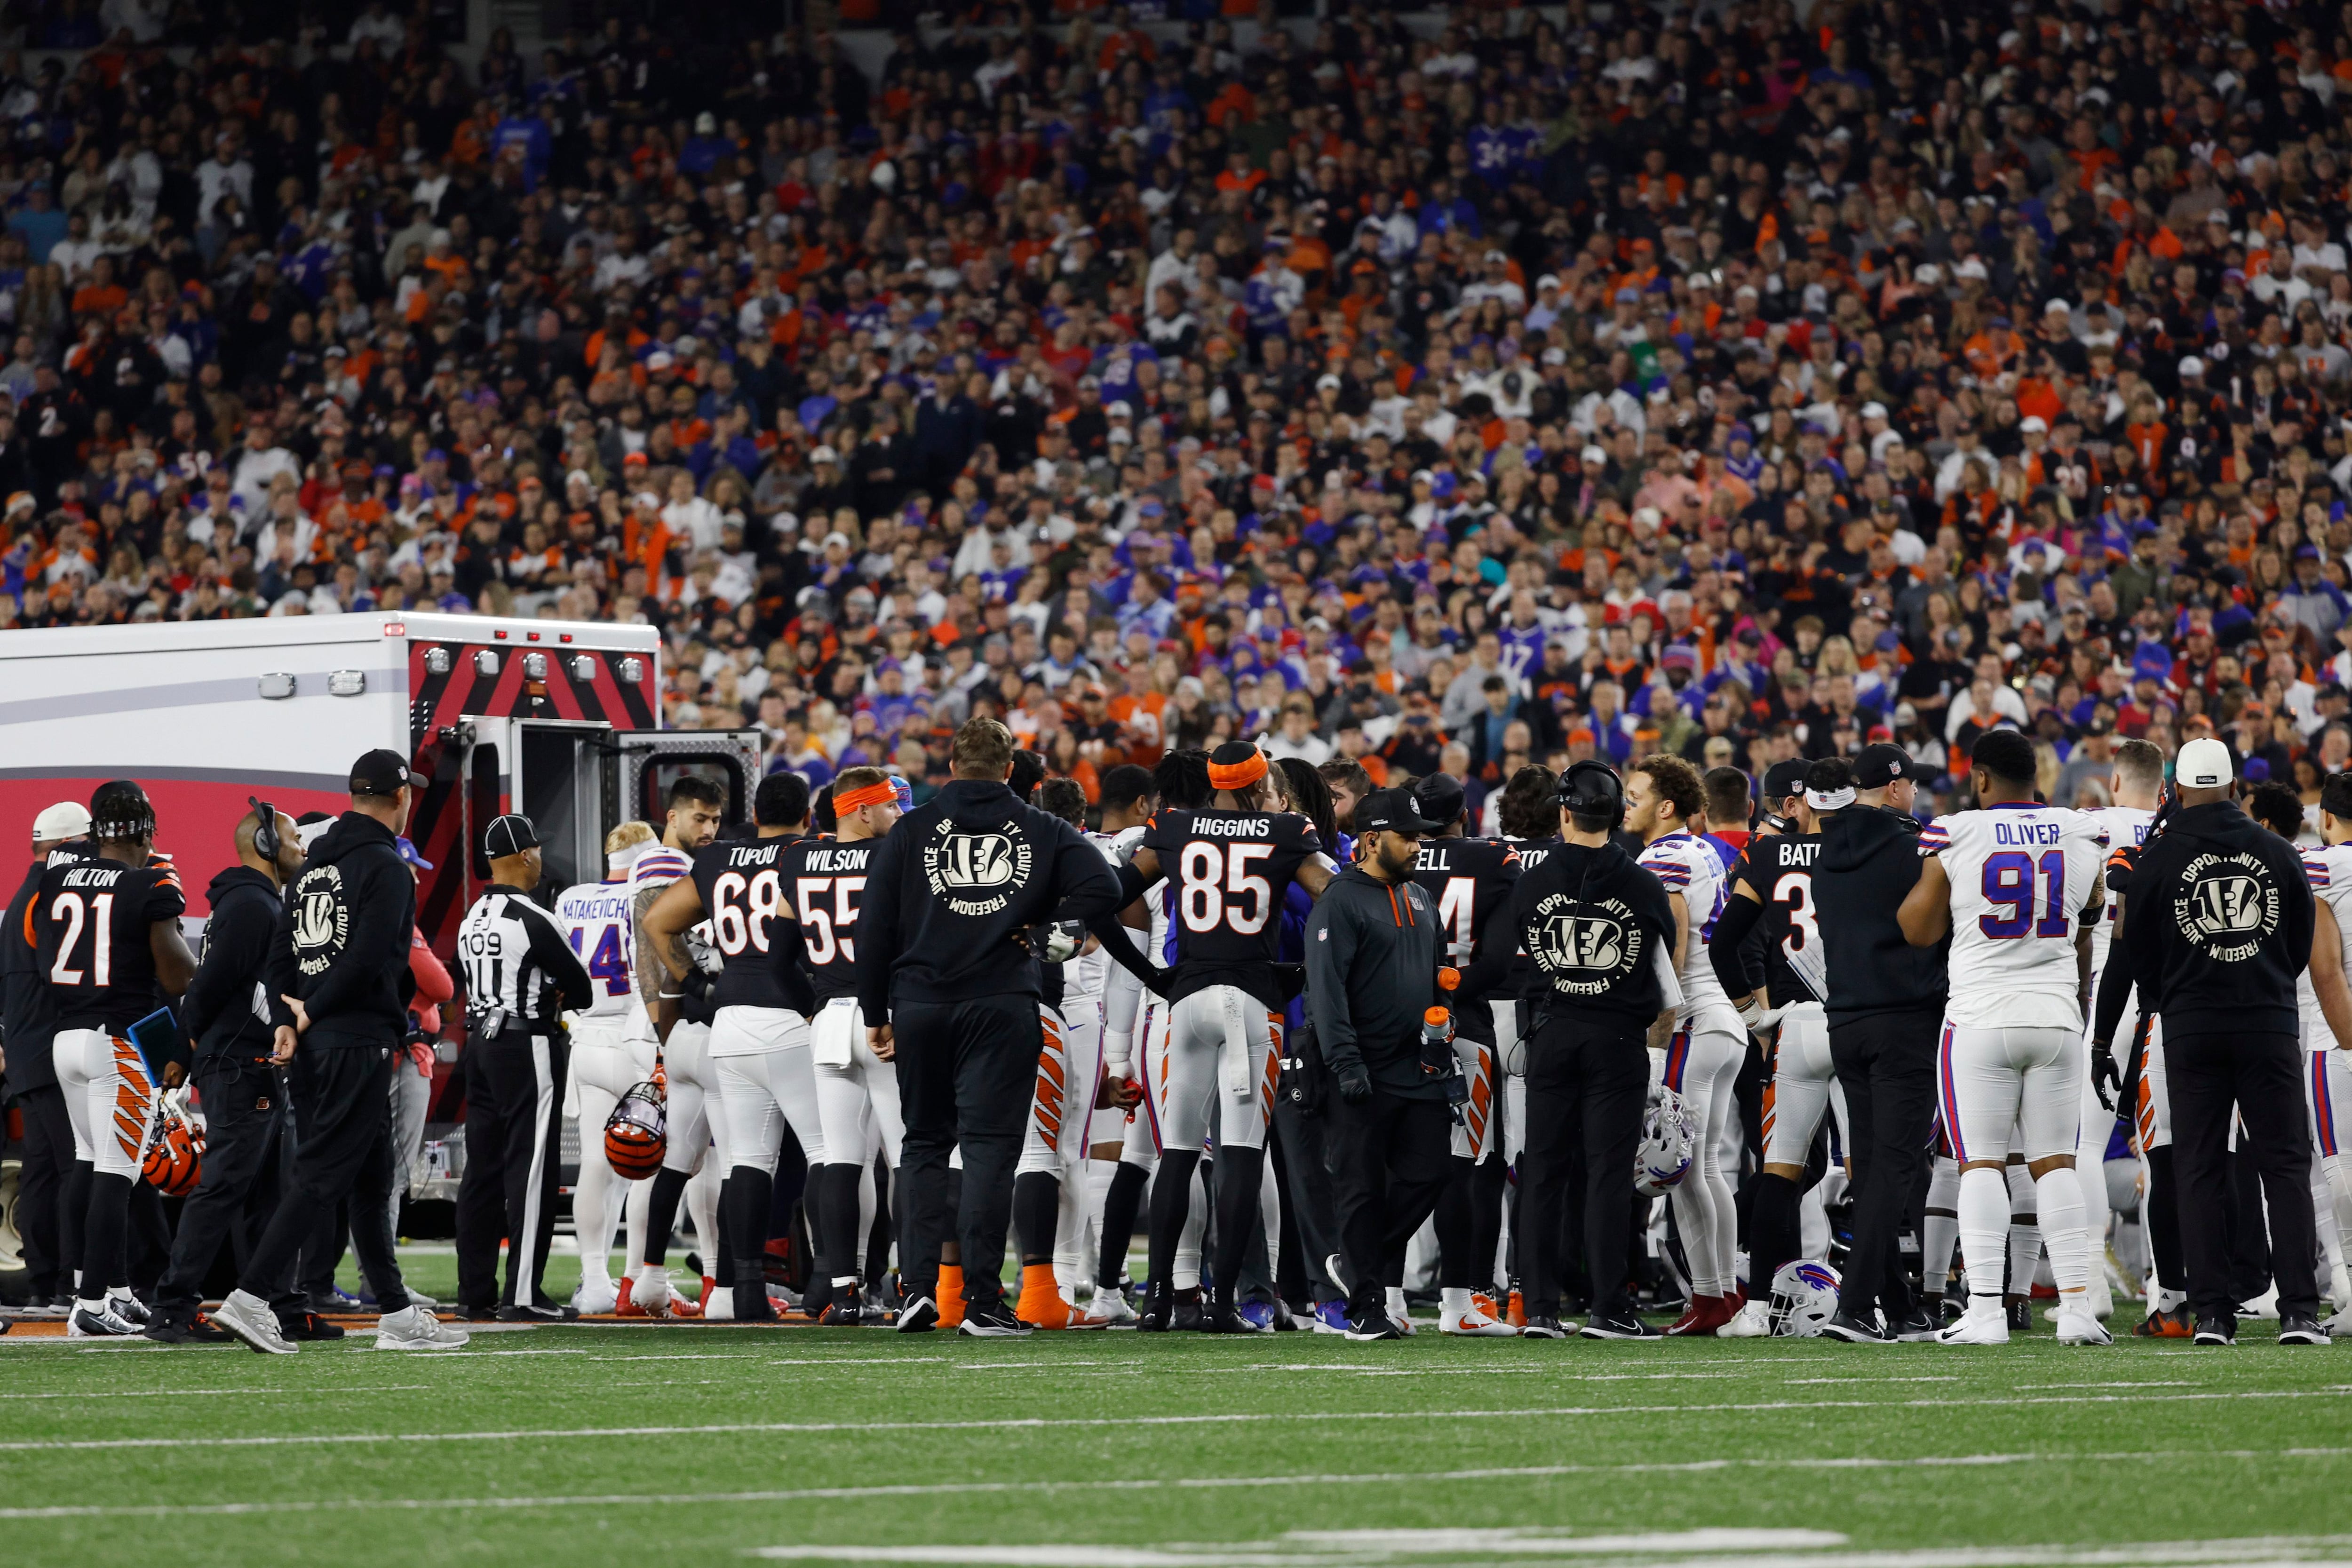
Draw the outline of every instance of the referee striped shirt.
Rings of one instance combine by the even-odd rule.
[[[508,1026],[543,1033],[564,1007],[585,1009],[593,1002],[593,984],[555,918],[518,888],[494,883],[488,888],[467,912],[457,931],[457,954],[466,977],[469,1016],[479,1018],[495,1008],[503,1011]]]

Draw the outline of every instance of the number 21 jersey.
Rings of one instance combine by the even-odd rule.
[[[2060,1027],[2079,1030],[2083,1026],[2075,938],[2104,916],[2104,899],[2094,894],[2106,851],[2106,833],[2097,821],[2082,812],[2019,801],[1938,818],[1921,833],[1918,854],[1940,859],[1950,885],[1951,939],[1947,1019],[1961,1027]]]
[[[1283,900],[1299,867],[1323,851],[1318,836],[1306,817],[1291,813],[1169,809],[1157,814],[1144,833],[1140,847],[1153,851],[1174,898],[1175,970],[1170,1002],[1217,984],[1238,986],[1274,1011],[1285,1004],[1276,974]]]
[[[52,864],[44,871],[36,902],[38,973],[48,986],[59,1029],[100,1029],[118,1036],[160,1004],[149,928],[158,921],[178,919],[187,907],[177,873],[169,863],[134,868],[102,857]]]

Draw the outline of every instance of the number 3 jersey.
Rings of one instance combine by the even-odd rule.
[[[1218,984],[1237,986],[1275,1012],[1286,1005],[1277,973],[1282,904],[1299,867],[1324,852],[1319,837],[1306,817],[1289,813],[1168,809],[1156,815],[1145,830],[1139,847],[1152,850],[1174,896],[1175,970],[1169,1004]]]
[[[2019,801],[1938,818],[1921,833],[1917,853],[1940,859],[1950,885],[1951,940],[1947,1020],[1961,1027],[2083,1027],[2082,979],[2074,945],[2077,935],[2104,917],[2104,898],[2094,898],[2108,843],[2105,827],[2086,813]]]
[[[790,921],[780,922],[780,906],[785,902],[782,868],[786,852],[801,839],[778,837],[716,842],[697,852],[691,874],[724,964],[712,998],[716,1007],[738,1005],[811,1013],[814,1006],[814,992],[804,971],[772,962],[776,939],[794,940]]]
[[[631,881],[625,877],[611,880],[576,885],[559,896],[556,912],[572,951],[585,967],[593,984],[593,999],[584,1016],[616,1020],[626,1014],[630,999],[634,944],[631,914]]]
[[[1828,1002],[1826,963],[1812,890],[1812,868],[1822,844],[1819,835],[1775,835],[1752,837],[1731,881],[1747,883],[1759,896],[1763,910],[1758,928],[1764,939],[1767,988],[1772,1005]]]
[[[187,907],[176,870],[168,863],[134,868],[110,859],[93,858],[50,865],[43,873],[35,905],[38,973],[47,984],[58,1029],[100,1029],[117,1036],[161,1005],[149,928],[156,921],[177,919]]]
[[[801,944],[800,957],[818,1004],[856,994],[855,929],[867,880],[868,861],[881,841],[877,838],[846,842],[828,837],[793,840],[778,862],[783,894],[797,920],[796,932]]]

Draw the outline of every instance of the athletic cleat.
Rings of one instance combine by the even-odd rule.
[[[958,1327],[959,1335],[970,1337],[1028,1337],[1033,1331],[1031,1325],[1019,1319],[1001,1300],[979,1305],[969,1305]]]
[[[1716,1331],[1717,1337],[1729,1339],[1769,1336],[1769,1301],[1749,1300],[1743,1304],[1732,1317]]]
[[[461,1303],[456,1310],[459,1317],[466,1321],[478,1322],[497,1321],[499,1309],[495,1305],[469,1305]]]
[[[2234,1320],[2224,1317],[2200,1317],[2197,1322],[2192,1342],[2198,1346],[2234,1347],[2236,1343]]]
[[[576,1321],[580,1315],[578,1309],[544,1299],[540,1299],[528,1303],[518,1303],[501,1306],[497,1312],[497,1320],[503,1322],[550,1322]]]
[[[2324,1346],[2329,1342],[2329,1337],[2313,1314],[2298,1312],[2282,1312],[2277,1342],[2284,1346]]]
[[[1819,1336],[1852,1344],[1885,1345],[1895,1342],[1894,1337],[1882,1327],[1874,1310],[1871,1320],[1857,1319],[1841,1308],[1822,1327]]]
[[[115,1311],[115,1302],[110,1299],[94,1302],[78,1301],[68,1321],[67,1335],[70,1339],[131,1337],[141,1335],[142,1327]]]
[[[379,1318],[375,1349],[386,1351],[414,1350],[424,1351],[455,1350],[468,1343],[469,1333],[454,1324],[444,1323],[425,1308],[415,1305]]]
[[[1172,1289],[1165,1281],[1153,1280],[1147,1288],[1143,1305],[1138,1316],[1136,1327],[1143,1332],[1169,1332],[1173,1326],[1174,1299]]]
[[[645,1308],[635,1300],[636,1280],[625,1276],[617,1282],[614,1315],[625,1318],[638,1318],[649,1316]]]
[[[2002,1306],[1989,1304],[1981,1308],[1972,1307],[1960,1320],[1943,1330],[1937,1339],[1940,1344],[1959,1346],[2000,1345],[2008,1343],[2011,1332],[2008,1313]]]
[[[1496,1296],[1489,1290],[1473,1290],[1471,1294],[1471,1303],[1474,1310],[1498,1321],[1503,1321],[1505,1314]]]
[[[858,1327],[866,1321],[864,1304],[857,1287],[854,1285],[835,1287],[830,1299],[817,1321],[822,1326],[839,1327]]]
[[[144,1337],[161,1343],[226,1343],[234,1342],[234,1337],[212,1322],[205,1314],[199,1312],[184,1323],[160,1315],[142,1331]]]
[[[2332,1338],[2352,1337],[2352,1309],[2337,1313],[2326,1320],[2322,1325]]]
[[[602,1316],[613,1314],[620,1303],[619,1288],[609,1279],[593,1280],[583,1280],[576,1290],[572,1303],[582,1316]]]
[[[1664,1331],[1669,1337],[1688,1337],[1709,1336],[1729,1321],[1731,1315],[1723,1297],[1694,1295],[1683,1315]]]
[[[1349,1327],[1345,1301],[1334,1300],[1317,1303],[1312,1321],[1312,1331],[1318,1335],[1345,1335]]]
[[[2141,1322],[2134,1326],[2131,1331],[2134,1337],[2173,1339],[2192,1338],[2195,1331],[2186,1306],[2153,1311]]]
[[[1640,1341],[1659,1340],[1664,1337],[1659,1330],[1644,1322],[1632,1312],[1608,1313],[1596,1311],[1591,1315],[1579,1331],[1582,1337],[1591,1339]]]
[[[2004,1305],[2005,1322],[2011,1332],[2029,1332],[2032,1327],[2031,1299],[2025,1296],[2009,1299]]]
[[[1196,1287],[1187,1291],[1179,1291],[1174,1294],[1171,1327],[1177,1331],[1204,1331],[1205,1312],[1202,1289]]]
[[[1524,1322],[1517,1324],[1520,1337],[1543,1340],[1565,1340],[1570,1332],[1557,1317],[1547,1315],[1522,1316],[1526,1316]]]
[[[211,1315],[212,1321],[259,1353],[288,1354],[297,1353],[297,1347],[284,1337],[277,1316],[265,1301],[239,1289],[232,1291]]]
[[[944,1330],[960,1327],[968,1310],[963,1273],[960,1264],[942,1264],[939,1268],[935,1300],[940,1314],[940,1324]]]
[[[1344,1336],[1350,1342],[1365,1342],[1400,1339],[1405,1335],[1384,1311],[1376,1311],[1360,1318],[1350,1318]]]
[[[1502,1319],[1515,1326],[1524,1326],[1527,1321],[1522,1290],[1514,1287],[1508,1293],[1507,1309]]]
[[[1133,1324],[1138,1320],[1136,1311],[1122,1291],[1115,1288],[1098,1286],[1086,1310],[1087,1317],[1106,1327]]]
[[[906,1300],[899,1310],[892,1326],[898,1333],[912,1333],[930,1331],[940,1325],[940,1316],[936,1305],[931,1298],[926,1295],[917,1295]]]
[[[2277,1289],[2274,1283],[2260,1296],[2243,1303],[2239,1307],[2236,1316],[2240,1318],[2268,1319],[2277,1320],[2280,1316]]]
[[[153,1321],[153,1315],[150,1309],[134,1295],[127,1293],[111,1293],[108,1299],[108,1304],[116,1315],[142,1329]]]
[[[1013,1313],[1024,1324],[1036,1330],[1059,1331],[1071,1327],[1074,1315],[1070,1304],[1061,1297],[1050,1265],[1031,1265],[1024,1267],[1022,1288]]]
[[[2059,1344],[2106,1346],[2114,1343],[2113,1336],[2098,1320],[2087,1301],[2081,1307],[2062,1306],[2056,1317],[2056,1335]]]
[[[288,1340],[295,1342],[332,1342],[343,1340],[347,1334],[341,1327],[330,1321],[314,1312],[308,1312],[292,1317],[280,1319],[281,1331]]]
[[[1266,1302],[1249,1301],[1238,1305],[1235,1315],[1244,1326],[1243,1331],[1259,1333],[1276,1332],[1278,1326],[1276,1304]]]
[[[1908,1314],[1893,1327],[1893,1337],[1896,1342],[1908,1343],[1929,1342],[1937,1339],[1939,1329],[1926,1310],[1915,1305]]]
[[[1438,1321],[1441,1334],[1474,1337],[1515,1337],[1519,1331],[1512,1326],[1497,1321],[1474,1304],[1467,1313],[1444,1313]]]
[[[348,1315],[359,1312],[362,1305],[358,1297],[336,1286],[314,1299],[314,1310]]]

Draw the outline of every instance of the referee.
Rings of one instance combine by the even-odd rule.
[[[466,977],[467,1023],[466,1163],[456,1207],[460,1309],[468,1319],[520,1321],[577,1318],[577,1309],[551,1301],[541,1288],[553,1225],[559,1155],[559,1122],[569,1050],[561,1011],[587,1008],[593,1000],[592,982],[553,916],[528,897],[541,880],[541,852],[532,822],[521,815],[494,818],[483,836],[493,879],[460,922],[456,952]],[[502,1294],[496,1284],[499,1237],[508,1237],[508,1270]]]
[[[2132,875],[2128,906],[2118,939],[2146,1010],[2160,1015],[2179,1192],[2179,1226],[2198,1345],[2227,1346],[2236,1342],[2226,1154],[2233,1108],[2250,1136],[2240,1146],[2259,1167],[2267,1211],[2282,1345],[2325,1345],[2329,1340],[2317,1321],[2316,1230],[2309,1184],[2310,1142],[2299,1072],[2302,1064],[2296,979],[2308,963],[2315,924],[2314,900],[2298,853],[2290,842],[2260,827],[2235,802],[2233,760],[2221,741],[2203,737],[2182,745],[2175,762],[2179,805],[2161,832],[2149,839]]]

